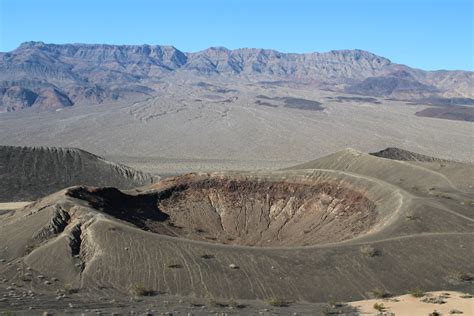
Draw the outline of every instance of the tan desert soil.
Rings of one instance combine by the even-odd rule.
[[[397,316],[428,315],[435,311],[445,315],[456,314],[451,311],[457,311],[462,315],[474,315],[474,299],[472,296],[465,293],[450,291],[437,291],[426,293],[424,297],[418,298],[414,297],[409,294],[386,299],[373,299],[348,303],[352,306],[356,308],[361,315],[379,315],[379,312],[374,309],[374,304],[383,304],[385,313],[392,313]],[[428,298],[432,298],[436,299],[441,297],[442,303],[435,303],[423,302]]]
[[[22,208],[26,206],[32,202],[7,202],[5,203],[0,203],[0,210],[10,210]]]

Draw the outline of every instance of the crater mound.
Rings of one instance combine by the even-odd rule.
[[[151,175],[120,164],[114,163],[80,149],[55,147],[34,147],[0,146],[0,177],[1,181],[0,190],[0,202],[23,201],[31,201],[53,193],[62,189],[76,185],[105,186],[112,186],[124,189],[128,189],[153,183],[158,179]]]
[[[318,181],[298,181],[283,179],[235,177],[227,175],[216,177],[203,177],[183,176],[163,181],[158,188],[143,194],[129,195],[115,189],[90,189],[83,187],[69,190],[69,195],[89,202],[93,207],[120,219],[131,223],[145,230],[160,234],[214,243],[237,245],[266,247],[277,246],[300,246],[331,243],[347,240],[366,233],[374,227],[380,219],[375,203],[362,192],[341,181],[322,179]]]
[[[402,149],[394,147],[390,147],[374,153],[370,153],[370,155],[382,158],[394,160],[407,161],[432,162],[437,162],[448,161],[442,159],[420,154]]]

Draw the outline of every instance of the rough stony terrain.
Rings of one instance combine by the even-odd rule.
[[[72,148],[34,147],[0,146],[0,202],[17,201],[30,201],[55,192],[64,188],[77,185],[114,186],[124,189],[129,189],[134,187],[151,183],[157,179],[153,176],[120,164],[110,162],[83,150]]]
[[[208,313],[212,311],[226,311],[230,313],[278,313],[303,312],[316,314],[332,308],[349,310],[347,306],[326,303],[330,301],[353,301],[370,298],[383,290],[394,295],[403,294],[418,287],[426,291],[439,290],[474,292],[473,249],[474,168],[471,164],[434,159],[395,160],[398,156],[409,157],[411,153],[396,150],[396,155],[383,158],[349,149],[282,171],[199,173],[176,177],[130,191],[79,186],[63,190],[19,209],[0,215],[0,291],[6,294],[0,302],[0,310],[44,311],[125,310],[144,311]],[[29,304],[17,304],[23,292]]]

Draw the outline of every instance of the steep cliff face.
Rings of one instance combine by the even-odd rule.
[[[170,72],[192,70],[202,75],[214,74],[224,74],[229,75],[244,74],[255,78],[269,76],[275,79],[297,79],[309,81],[316,80],[338,82],[348,80],[362,79],[379,74],[383,69],[392,64],[389,60],[361,50],[346,50],[303,54],[283,53],[273,50],[247,48],[232,50],[224,48],[211,48],[195,53],[184,53],[171,46],[149,45],[135,46],[68,44],[62,45],[27,42],[12,52],[2,54],[0,67],[3,71],[0,79],[5,80],[23,79],[27,75],[38,80],[45,80],[54,84],[73,82],[77,84],[108,83],[115,81],[136,82],[150,77],[164,75]]]
[[[200,52],[188,54],[189,59],[184,68],[195,70],[203,73],[240,74],[252,77],[271,77],[275,80],[288,79],[310,81],[345,82],[365,78],[379,73],[385,67],[391,64],[389,60],[361,50],[347,50],[333,51],[326,53],[313,53],[303,54],[283,53],[273,50],[246,48],[242,49],[230,50],[223,48],[210,48]]]

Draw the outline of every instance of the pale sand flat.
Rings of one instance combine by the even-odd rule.
[[[416,298],[410,295],[404,295],[388,299],[375,299],[352,302],[349,304],[360,309],[359,310],[361,315],[378,315],[378,313],[373,307],[375,303],[383,304],[385,307],[385,313],[393,313],[398,316],[409,316],[428,315],[435,310],[443,315],[450,315],[450,311],[455,310],[462,311],[462,315],[474,315],[474,298],[460,298],[464,293],[449,291],[439,291],[437,292],[429,292],[426,294],[436,297],[445,293],[449,293],[449,297],[444,299],[447,302],[443,304],[437,304],[422,302],[420,298]]]
[[[0,210],[9,210],[18,209],[24,207],[32,202],[8,202],[6,203],[0,203]]]

